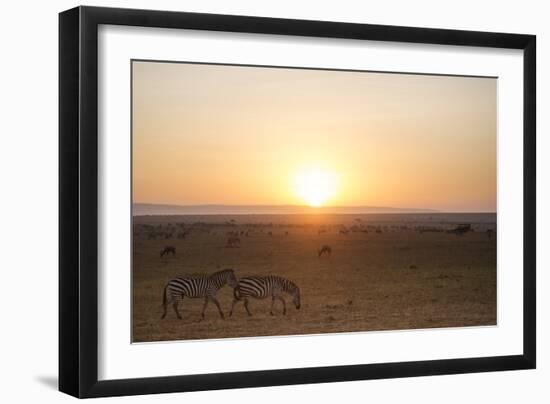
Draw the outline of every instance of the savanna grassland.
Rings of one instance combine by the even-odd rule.
[[[497,320],[496,214],[370,214],[364,215],[264,215],[135,216],[133,226],[133,342],[172,340],[384,330],[495,325]],[[224,268],[233,268],[237,277],[249,275],[280,275],[294,281],[301,289],[301,310],[296,310],[287,296],[287,314],[283,316],[280,302],[276,303],[274,317],[269,314],[271,299],[250,301],[251,318],[247,315],[242,303],[238,304],[232,317],[227,316],[232,303],[233,289],[226,285],[218,292],[218,299],[226,316],[225,320],[221,319],[214,304],[208,304],[204,321],[199,321],[204,299],[184,299],[179,309],[183,319],[179,321],[170,306],[166,318],[161,321],[163,288],[175,276],[211,274]],[[460,234],[448,232],[462,223],[470,223],[473,230]],[[176,254],[159,257],[165,246],[175,246]],[[318,257],[318,250],[324,245],[331,246],[332,254]],[[236,246],[228,247],[227,242],[232,233],[241,240]]]

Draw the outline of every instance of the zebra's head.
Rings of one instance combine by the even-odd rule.
[[[238,286],[238,280],[235,275],[232,269],[231,268],[230,273],[228,280],[228,283],[230,287],[235,288]]]
[[[227,269],[223,271],[225,275],[225,279],[227,283],[230,287],[234,288],[238,285],[238,281],[234,273],[233,269]]]

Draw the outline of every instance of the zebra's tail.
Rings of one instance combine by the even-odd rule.
[[[168,285],[167,283],[165,287],[164,287],[162,303],[163,310],[163,314],[161,318],[162,319],[164,319],[167,313],[167,293]]]
[[[233,290],[233,294],[235,299],[238,300],[242,299],[241,298],[239,288],[239,286],[236,286]]]

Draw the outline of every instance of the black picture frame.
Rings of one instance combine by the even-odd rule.
[[[463,31],[271,18],[109,8],[77,7],[59,14],[59,287],[59,390],[80,398],[299,384],[510,370],[536,368],[536,157],[536,37],[532,35]],[[523,50],[524,69],[523,110],[524,171],[523,208],[524,229],[523,242],[523,351],[521,355],[307,368],[98,381],[98,139],[98,28],[100,24],[169,28],[349,39],[517,49]]]

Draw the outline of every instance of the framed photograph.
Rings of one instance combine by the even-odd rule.
[[[80,7],[59,14],[60,148],[60,257],[59,390],[79,398],[525,369],[536,367],[535,208],[535,36],[529,35],[173,12]]]

